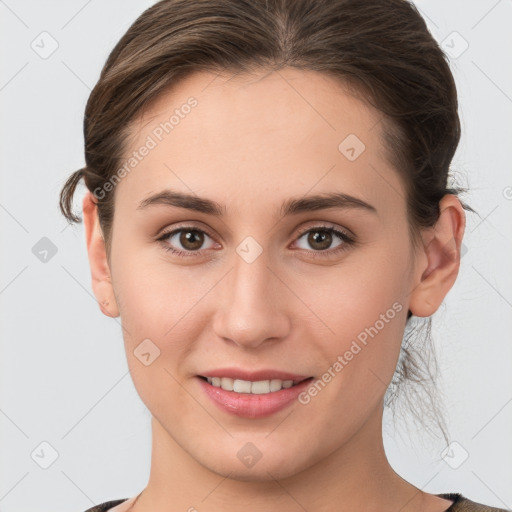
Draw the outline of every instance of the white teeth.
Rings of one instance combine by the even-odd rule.
[[[236,379],[233,383],[233,391],[240,393],[251,393],[252,391],[252,383],[249,381],[240,380]],[[221,386],[222,388],[222,383]]]
[[[229,378],[221,378],[220,385],[224,390],[233,391],[234,383],[233,379]]]
[[[255,381],[255,382],[229,378],[225,377],[207,377],[207,381],[215,387],[219,387],[225,390],[240,393],[263,394],[278,391],[284,388],[289,388],[298,383],[298,381],[273,379],[271,380]]]
[[[282,381],[278,379],[274,379],[270,380],[270,386],[269,384],[270,392],[272,392],[279,391],[282,387]]]
[[[262,394],[269,393],[270,391],[270,383],[269,379],[264,381],[259,381],[253,382],[251,388],[251,392],[254,394]]]

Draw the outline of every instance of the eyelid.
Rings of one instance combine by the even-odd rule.
[[[333,229],[341,232],[345,234],[349,239],[356,240],[356,235],[352,231],[345,227],[335,224],[327,222],[325,223],[321,221],[312,221],[313,223],[304,227],[299,229],[297,233],[296,238],[301,236],[306,233],[314,229],[322,229],[320,228],[329,229]]]
[[[182,231],[196,231],[204,233],[212,240],[214,246],[218,246],[219,244],[216,239],[216,237],[212,235],[208,229],[199,226],[192,223],[185,223],[183,224],[173,225],[172,228],[163,230],[155,237],[157,241],[164,244],[170,247],[165,249],[173,252],[171,245],[167,244],[167,240],[176,234]],[[190,251],[179,249],[175,249],[176,252],[190,253],[190,255],[199,254],[203,254],[204,251],[213,250],[213,248],[209,248],[205,249],[201,249],[196,251]]]
[[[323,228],[330,229],[330,228],[338,230],[344,233],[348,237],[352,239],[356,239],[355,234],[347,228],[332,223],[319,221],[311,221],[305,226],[299,228],[295,236],[294,240],[312,229],[318,229]],[[204,231],[209,237],[215,240],[217,238],[203,225],[198,221],[192,221],[188,222],[184,221],[183,223],[178,223],[177,225],[173,225],[171,229],[164,228],[156,235],[156,239],[162,238],[164,236],[172,234],[181,229],[196,229],[200,231]]]
[[[212,239],[214,243],[218,245],[216,239],[207,228],[200,226],[198,221],[185,221],[169,228],[163,228],[156,237],[156,241],[166,245],[165,250],[177,253],[184,253],[190,256],[203,254],[203,252],[212,249],[201,249],[196,251],[192,251],[177,249],[172,249],[166,242],[165,238],[173,236],[178,232],[186,230],[203,232]],[[352,246],[357,245],[357,238],[352,231],[348,229],[329,222],[323,222],[318,220],[300,228],[293,238],[292,245],[305,234],[316,229],[330,231],[343,241],[341,246]],[[338,245],[338,249],[331,249],[324,251],[307,251],[313,258],[320,257],[329,257],[344,249]]]
[[[171,228],[167,229],[167,227],[159,231],[155,238],[158,239],[164,236],[172,234],[177,231],[185,229],[195,230],[205,232],[210,238],[215,239],[215,237],[210,231],[210,230],[203,225],[198,221],[192,221],[188,222],[184,221],[184,222],[174,225],[173,224]]]

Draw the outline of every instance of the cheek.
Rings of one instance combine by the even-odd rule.
[[[113,285],[120,302],[119,307],[123,324],[126,328],[127,334],[132,331],[138,335],[161,339],[164,335],[172,330],[207,290],[208,277],[194,276],[194,271],[176,267],[161,255],[155,256],[156,251],[153,247],[150,252],[139,248],[126,257],[118,256],[115,262],[115,273],[113,277]]]
[[[373,389],[375,393],[383,393],[392,378],[398,359],[406,321],[407,311],[409,253],[406,247],[399,248],[398,243],[369,251],[357,261],[352,268],[341,271],[334,281],[339,285],[325,284],[321,310],[325,312],[329,327],[335,334],[330,337],[331,341],[324,346],[329,353],[330,365],[339,360],[338,356],[342,357],[341,367],[337,366],[339,375],[343,374],[344,388],[348,385],[357,397],[363,389]]]
[[[191,340],[199,338],[199,332],[203,327],[197,322],[192,321],[194,314],[194,306],[198,301],[200,289],[207,288],[205,283],[197,283],[195,292],[175,271],[173,279],[153,266],[144,264],[134,258],[127,258],[118,266],[114,286],[120,299],[120,313],[122,321],[124,343],[128,366],[135,387],[142,400],[155,417],[160,418],[167,412],[172,415],[191,407],[190,400],[183,392],[182,384],[183,376],[180,372],[186,367],[188,354],[193,347]]]
[[[208,302],[208,292],[219,278],[212,275],[205,269],[201,276],[198,267],[188,269],[173,267],[171,263],[160,258],[154,258],[150,261],[143,255],[145,251],[140,251],[138,256],[130,256],[116,260],[116,271],[113,275],[113,285],[119,299],[118,303],[123,329],[123,335],[127,361],[136,387],[140,394],[156,395],[155,390],[160,390],[158,394],[163,395],[171,393],[179,396],[179,386],[173,378],[181,380],[191,365],[187,357],[195,348],[195,342],[207,328],[208,316],[201,307]]]

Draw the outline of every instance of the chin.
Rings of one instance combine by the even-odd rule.
[[[260,482],[265,483],[283,479],[294,476],[295,473],[293,469],[271,464],[269,465],[250,468],[242,468],[236,465],[230,467],[224,466],[221,471],[217,471],[214,467],[210,469],[224,478],[228,478],[232,480],[243,482]]]
[[[246,465],[236,457],[232,458],[225,454],[219,454],[214,461],[198,461],[211,471],[223,477],[238,481],[255,482],[269,482],[284,479],[294,476],[307,468],[298,465],[301,461],[296,460],[296,454],[281,455],[275,452],[267,456],[263,453],[260,459],[252,465]]]

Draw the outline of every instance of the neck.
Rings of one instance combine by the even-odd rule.
[[[339,511],[366,510],[370,511],[397,510],[408,512],[422,510],[426,494],[407,482],[394,472],[385,455],[382,436],[382,407],[378,407],[359,431],[343,445],[302,471],[286,478],[277,479],[267,472],[268,477],[258,480],[243,481],[229,478],[229,474],[220,474],[200,464],[180,447],[156,419],[152,419],[152,434],[153,438],[151,468],[148,484],[134,508],[134,512],[183,510],[192,512],[203,509],[222,512],[239,511],[241,507],[250,505],[251,512],[295,512],[299,509],[321,511],[332,511],[334,504]]]

